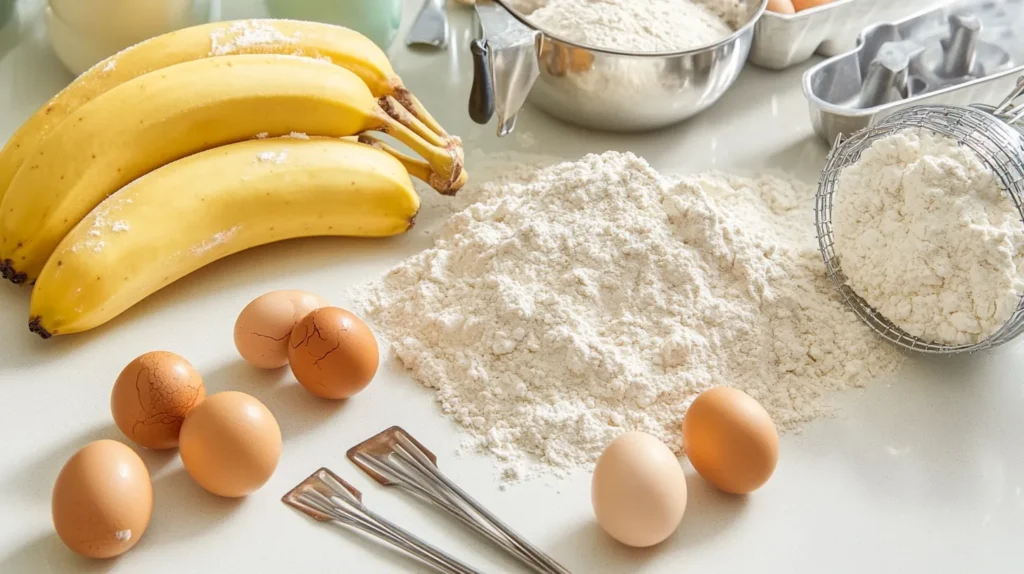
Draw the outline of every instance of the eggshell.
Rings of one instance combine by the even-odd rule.
[[[737,494],[745,494],[760,488],[772,475],[778,462],[779,440],[777,429],[765,409],[754,399],[738,389],[719,387],[705,391],[695,399],[687,411],[683,422],[684,448],[689,460],[700,475],[722,491]]]
[[[767,6],[767,10],[775,13],[786,14],[793,14],[795,11],[794,3],[790,0],[768,0]]]
[[[236,347],[243,358],[258,368],[273,369],[285,366],[288,362],[288,339],[295,325],[306,315],[313,310],[328,305],[324,299],[314,294],[296,290],[284,290],[267,293],[257,298],[245,307],[236,321],[234,329],[234,339]]]
[[[360,318],[342,308],[324,307],[309,313],[294,329],[291,336],[289,351],[289,362],[294,375],[306,390],[319,397],[331,399],[346,399],[361,391],[371,382],[378,368],[379,348],[371,330]]]
[[[138,445],[153,449],[169,449],[177,446],[181,426],[187,413],[207,395],[202,377],[187,360],[176,354],[164,351],[155,351],[143,355],[135,359],[122,371],[116,381],[111,394],[111,410],[115,423],[124,434]]]
[[[830,3],[835,0],[792,0],[793,7],[797,12],[821,6]]]
[[[117,441],[101,440],[86,445],[67,461],[58,476],[53,489],[51,505],[54,528],[64,544],[76,553],[92,558],[110,558],[124,553],[138,543],[149,524],[153,506],[153,490],[149,474],[144,463],[131,448]]]
[[[232,391],[211,395],[189,412],[181,429],[179,452],[185,469],[198,484],[211,493],[226,497],[244,497],[260,488],[272,475],[280,458],[282,438],[278,423],[267,407],[250,395]]]
[[[675,455],[661,440],[649,434],[638,432],[629,432],[615,439],[604,451],[598,460],[592,477],[592,503],[598,524],[611,536],[623,544],[636,547],[652,546],[665,540],[676,530],[684,514],[687,501],[687,488],[685,475]]]

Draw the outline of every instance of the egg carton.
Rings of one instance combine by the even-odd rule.
[[[757,23],[749,61],[760,67],[776,70],[781,70],[806,61],[816,54],[828,57],[845,52],[855,47],[860,32],[870,24],[902,18],[919,11],[943,5],[950,0],[837,0],[830,3],[793,14],[782,14],[766,11]]]
[[[893,23],[877,24],[864,30],[855,49],[825,61],[807,71],[803,78],[803,90],[809,102],[811,120],[816,133],[829,144],[840,135],[850,135],[910,106],[926,104],[963,105],[999,100],[1015,85],[1016,77],[1024,71],[1024,36],[1018,32],[1024,24],[1024,0],[961,0]]]

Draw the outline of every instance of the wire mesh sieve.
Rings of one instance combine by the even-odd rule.
[[[846,167],[858,161],[861,155],[874,141],[908,128],[925,128],[953,138],[976,153],[992,172],[998,176],[1004,190],[1014,203],[1024,226],[1024,139],[1017,123],[1024,115],[1024,106],[1014,106],[1014,99],[1024,92],[1024,77],[1014,92],[998,106],[914,106],[893,114],[882,121],[845,139],[840,135],[830,152],[820,178],[815,204],[815,219],[819,247],[829,276],[853,311],[880,336],[900,347],[925,353],[952,354],[982,350],[1006,343],[1024,331],[1024,296],[1018,303],[1017,309],[998,331],[978,343],[962,345],[948,345],[928,341],[908,334],[876,311],[850,288],[835,249],[832,225],[832,211],[840,173]]]

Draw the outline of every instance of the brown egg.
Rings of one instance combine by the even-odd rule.
[[[52,494],[52,518],[56,532],[64,544],[76,553],[92,558],[110,558],[124,553],[138,543],[150,521],[153,505],[153,490],[149,474],[144,463],[131,448],[117,441],[101,440],[86,445],[68,460],[58,475]]]
[[[687,487],[685,475],[675,455],[661,440],[649,434],[638,432],[629,432],[615,439],[603,452],[597,462],[592,479],[592,502],[597,522],[611,536],[623,544],[636,547],[645,547],[657,544],[669,537],[677,528],[684,514],[687,501]]]
[[[210,493],[226,497],[243,497],[260,488],[272,475],[280,458],[282,438],[278,423],[269,409],[252,396],[238,392],[223,392],[209,396],[188,414],[181,430],[179,451],[184,467],[191,477]]]
[[[706,391],[697,397],[687,411],[683,422],[684,448],[689,460],[700,475],[722,491],[737,494],[746,494],[759,488],[772,476],[778,462],[779,438],[775,425],[766,411],[757,401],[742,391],[726,387],[717,387]]]
[[[297,290],[283,290],[268,293],[255,299],[244,308],[236,321],[234,329],[234,339],[236,347],[243,358],[256,367],[266,369],[275,369],[285,366],[288,362],[288,339],[295,325],[306,315],[313,310],[327,305],[326,301],[317,295]]]
[[[295,328],[291,336],[289,350],[289,362],[294,375],[306,390],[319,397],[331,399],[346,399],[361,391],[371,382],[378,368],[379,352],[377,343],[371,330],[360,318],[343,309],[331,307],[324,307],[309,313]]]
[[[201,376],[186,359],[173,353],[162,351],[156,351],[142,355],[131,362],[121,373],[116,381],[111,394],[111,410],[115,423],[125,435],[140,446],[153,449],[169,449],[177,446],[181,426],[186,414],[206,396],[205,387]]]
[[[767,10],[775,13],[786,14],[792,14],[796,11],[792,0],[768,0],[767,6]]]
[[[792,0],[792,4],[797,12],[821,6],[832,2],[835,0]]]

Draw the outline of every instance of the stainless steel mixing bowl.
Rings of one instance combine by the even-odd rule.
[[[499,137],[506,135],[514,129],[516,115],[526,100],[557,118],[589,128],[613,131],[643,131],[661,128],[689,118],[714,104],[736,80],[745,63],[752,44],[754,26],[765,10],[767,0],[744,0],[749,10],[748,21],[728,37],[710,45],[680,52],[634,53],[588,47],[564,40],[533,26],[528,19],[506,4],[506,0],[476,0],[477,40],[471,45],[474,58],[474,84],[470,100],[470,116],[479,123],[486,123],[497,113]]]

